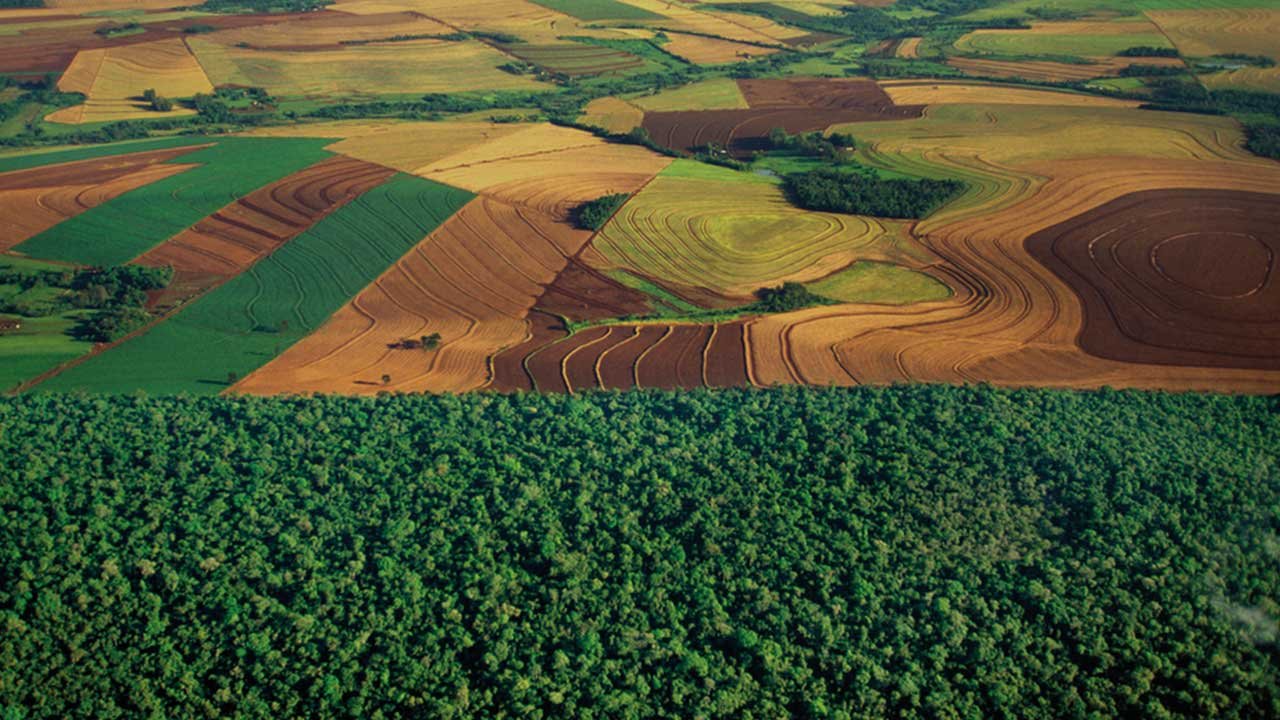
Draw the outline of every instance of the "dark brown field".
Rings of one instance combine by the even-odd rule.
[[[1144,363],[1275,370],[1280,368],[1280,286],[1274,270],[1280,247],[1280,195],[1214,190],[1144,191],[1123,197],[1027,238],[1027,250],[1071,286],[1084,302],[1085,320],[1079,343],[1084,350],[1101,358]]]
[[[864,80],[808,80],[757,79],[739,81],[739,86],[750,107],[746,109],[662,112],[646,113],[642,125],[658,143],[673,149],[688,151],[712,143],[722,146],[736,156],[745,157],[764,147],[768,133],[775,128],[782,128],[792,134],[825,129],[839,123],[915,118],[922,116],[924,105],[898,106],[875,82]]]

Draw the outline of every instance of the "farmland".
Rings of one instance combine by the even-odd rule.
[[[34,257],[85,264],[119,264],[134,258],[216,210],[241,196],[324,157],[323,140],[226,138],[219,140],[210,147],[182,155],[180,160],[190,169],[137,188],[78,214],[26,240],[14,249]],[[267,165],[258,161],[268,150],[275,161]],[[121,236],[117,229],[130,227],[130,234]]]
[[[0,0],[0,575],[0,717],[589,719],[1267,718],[1280,716],[1280,568],[1275,515],[1280,494],[1280,3],[1270,0],[195,0]]]
[[[321,325],[338,308],[465,203],[468,194],[417,178],[397,176],[351,201],[239,275],[205,295],[153,329],[60,374],[40,386],[41,391],[89,390],[99,392],[130,392],[137,390],[166,393],[214,394],[221,391]]]

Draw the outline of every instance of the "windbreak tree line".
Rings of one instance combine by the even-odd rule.
[[[870,718],[875,717],[1274,717],[1280,714],[1279,608],[1280,402],[1276,398],[915,386],[881,389],[608,394],[284,399],[30,396],[0,401],[0,717]]]

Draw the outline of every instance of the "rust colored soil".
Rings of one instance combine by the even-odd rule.
[[[521,343],[505,349],[493,358],[493,378],[488,388],[500,392],[529,391],[535,390],[532,378],[525,368],[525,361],[528,356],[539,349],[567,336],[567,332],[559,318],[535,309],[527,317],[530,327],[528,337]]]
[[[689,150],[712,143],[728,148],[734,155],[745,156],[763,147],[769,131],[780,127],[791,133],[819,130],[841,123],[915,118],[922,116],[924,106],[897,106],[875,82],[860,80],[741,80],[738,84],[751,108],[743,110],[681,111],[645,113],[643,126],[657,142],[672,149]]]
[[[665,336],[638,361],[636,372],[640,386],[668,389],[698,387],[702,385],[701,361],[703,350],[710,335],[710,326],[672,325]]]
[[[709,344],[705,359],[704,380],[709,387],[739,387],[749,385],[750,381],[747,370],[744,340],[745,325],[741,321],[716,327]]]
[[[1280,370],[1280,278],[1276,278],[1276,257],[1280,250],[1280,195],[1214,190],[1171,190],[1133,193],[1028,237],[1027,250],[1067,283],[1082,298],[1085,317],[1079,344],[1093,355],[1116,360],[1161,364]]]
[[[128,191],[190,169],[188,165],[165,163],[204,146],[188,146],[42,167],[0,174],[0,250],[7,250],[38,233],[88,209],[108,201]]]
[[[326,11],[315,13],[252,15],[221,15],[146,24],[146,32],[109,38],[94,33],[96,26],[90,25],[61,28],[44,28],[23,32],[15,36],[7,36],[0,44],[0,73],[31,73],[62,72],[67,68],[78,51],[122,46],[186,36],[184,29],[195,24],[211,26],[220,29],[252,27],[327,14],[341,18],[343,14]]]
[[[605,350],[601,354],[599,377],[604,388],[617,389],[626,389],[635,387],[635,365],[639,357],[665,335],[667,327],[654,325],[642,325],[629,327],[630,332],[623,337],[620,342]]]
[[[565,382],[562,367],[566,358],[579,348],[604,337],[610,332],[610,327],[593,327],[577,333],[564,341],[541,349],[528,357],[525,364],[538,390],[544,392],[568,392],[569,389]]]
[[[537,309],[577,321],[592,320],[647,313],[651,309],[644,294],[623,285],[575,259],[561,272],[539,300]]]
[[[239,199],[133,261],[152,267],[172,266],[175,271],[174,291],[154,300],[159,305],[170,305],[189,298],[243,271],[338,207],[390,178],[396,171],[345,156],[326,159]]]

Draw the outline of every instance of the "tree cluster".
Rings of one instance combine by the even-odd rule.
[[[913,180],[881,177],[873,173],[844,172],[834,168],[820,168],[804,173],[791,174],[786,177],[786,189],[791,199],[797,206],[812,210],[893,218],[916,219],[924,217],[964,190],[964,184],[958,181],[925,179]]]
[[[1276,398],[915,386],[879,389],[354,398],[181,398],[30,396],[0,402],[0,612],[0,710],[6,717],[721,718],[906,718],[1275,717],[1280,706],[1280,654],[1276,645],[1280,566],[1275,560],[1280,402]]]
[[[590,230],[601,230],[614,213],[631,197],[626,193],[618,193],[604,196],[585,202],[573,209],[572,216],[575,224],[580,228]]]
[[[1179,57],[1179,52],[1176,48],[1168,47],[1140,46],[1134,46],[1117,52],[1116,55],[1122,57],[1165,57],[1172,58]]]

